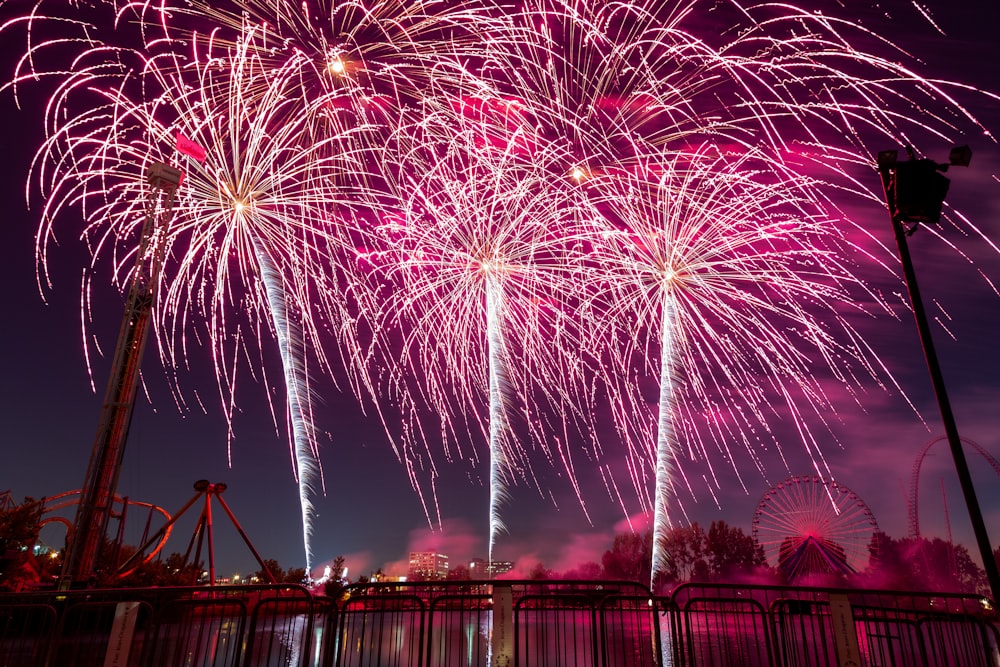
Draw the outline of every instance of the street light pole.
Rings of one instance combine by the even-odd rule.
[[[944,381],[907,243],[907,237],[915,231],[920,223],[937,223],[949,182],[940,172],[945,171],[949,164],[940,165],[928,160],[915,160],[911,152],[908,162],[897,163],[895,151],[885,151],[879,154],[878,164],[905,278],[919,335],[958,477],[994,602],[1000,601],[1000,576],[974,486]],[[953,149],[950,165],[967,166],[971,157],[968,147]]]

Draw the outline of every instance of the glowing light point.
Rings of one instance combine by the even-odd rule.
[[[344,63],[338,56],[328,63],[328,69],[331,73],[337,75],[341,75],[345,73],[346,68]]]
[[[586,176],[586,172],[582,168],[578,167],[574,167],[571,172],[571,177],[578,182],[582,181]]]

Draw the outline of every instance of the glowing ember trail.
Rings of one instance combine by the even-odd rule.
[[[660,346],[661,364],[659,381],[660,393],[657,422],[655,473],[655,486],[652,561],[652,578],[668,566],[668,557],[663,548],[670,525],[667,500],[670,496],[673,476],[673,452],[675,447],[672,418],[673,382],[671,375],[673,371],[673,358],[672,339],[674,328],[674,306],[669,284],[663,284],[663,321],[660,328],[661,337]],[[664,281],[669,283],[669,278],[665,277]]]
[[[311,497],[317,490],[322,490],[322,469],[318,464],[318,447],[314,425],[308,373],[304,366],[304,355],[301,349],[301,332],[287,312],[286,295],[282,290],[274,266],[258,240],[254,239],[255,256],[261,269],[261,278],[264,286],[282,361],[290,431],[292,443],[295,468],[298,478],[306,568],[306,572],[312,572],[312,555],[311,543],[314,510]]]
[[[507,494],[503,477],[505,465],[501,443],[501,439],[506,420],[503,407],[502,385],[504,384],[504,345],[501,327],[503,303],[502,279],[494,273],[490,267],[485,267],[486,318],[489,394],[489,427],[490,485],[488,562],[493,562],[493,551],[498,534],[505,529],[501,516],[501,505]]]

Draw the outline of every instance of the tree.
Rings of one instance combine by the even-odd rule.
[[[284,572],[284,576],[277,581],[284,583],[302,584],[306,579],[306,570],[302,567],[298,567],[296,568],[290,568]]]
[[[285,581],[286,573],[276,560],[272,559],[265,559],[263,562],[265,568],[257,571],[251,576],[256,578],[258,582],[266,583],[270,583],[271,579],[268,575],[268,571],[275,581],[280,582]]]
[[[565,572],[561,578],[571,580],[594,580],[601,579],[603,575],[603,571],[601,565],[592,561],[588,561],[572,569]]]
[[[767,563],[763,547],[750,535],[746,535],[741,528],[731,527],[724,520],[712,521],[707,537],[707,547],[712,576],[717,580],[727,580],[739,575],[749,573]]]
[[[602,563],[605,577],[612,579],[619,579],[640,582],[648,582],[650,577],[652,550],[652,530],[640,534],[632,532],[616,535],[611,549],[605,552],[602,557]]]
[[[185,555],[175,552],[170,554],[163,563],[163,571],[160,585],[166,586],[189,585],[195,582],[204,570],[204,565],[203,561],[188,563]]]
[[[336,557],[330,567],[330,575],[328,579],[324,584],[323,591],[326,596],[336,600],[340,599],[348,583],[344,575],[346,562],[344,556],[341,555]]]
[[[265,559],[263,562],[265,568],[259,569],[247,578],[262,583],[270,583],[271,579],[267,576],[269,571],[276,583],[293,583],[298,584],[303,583],[306,579],[306,570],[302,567],[283,569],[279,563],[274,559]]]
[[[29,585],[38,583],[41,579],[42,567],[35,556],[34,547],[37,542],[42,511],[42,504],[30,497],[26,497],[23,503],[0,511],[0,590],[20,590]]]
[[[867,585],[884,588],[918,591],[988,593],[988,587],[983,570],[973,561],[967,548],[938,538],[907,538],[895,539],[879,531],[873,538],[871,547],[872,557],[867,571],[858,579]]]
[[[664,575],[664,581],[679,581],[708,580],[710,572],[707,534],[696,521],[688,526],[675,526],[666,532],[663,546],[668,560]]]
[[[184,555],[175,552],[171,554],[164,560],[158,558],[148,562],[141,562],[135,569],[122,579],[108,581],[110,585],[125,587],[182,586],[189,586],[196,583],[203,569],[203,562],[187,563]],[[122,546],[122,558],[126,559],[135,551],[135,547]]]
[[[539,561],[531,569],[528,574],[528,579],[535,580],[545,580],[553,578],[553,572],[545,568],[543,563]]]
[[[705,581],[727,581],[749,573],[765,565],[766,557],[763,549],[750,535],[746,535],[741,528],[730,526],[723,520],[712,521],[707,532],[696,522],[686,526],[674,526],[664,536],[664,549],[668,560],[664,575],[664,582]]]

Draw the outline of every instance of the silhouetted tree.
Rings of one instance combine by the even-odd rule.
[[[42,576],[42,566],[38,561],[33,550],[38,538],[42,509],[41,503],[27,496],[23,503],[7,509],[0,510],[0,590],[21,590],[27,586],[38,583]]]
[[[652,530],[641,534],[630,532],[616,535],[611,549],[605,552],[602,557],[604,576],[610,579],[620,579],[644,583],[648,582],[650,577],[652,550]]]
[[[323,591],[325,595],[336,600],[340,598],[344,591],[348,583],[343,575],[345,567],[345,557],[341,555],[334,559],[330,567],[330,576],[323,586]]]
[[[264,559],[263,562],[266,568],[271,574],[276,582],[285,582],[286,572],[275,559]],[[251,576],[256,577],[261,583],[269,583],[270,579],[264,569],[260,569]]]
[[[750,535],[746,535],[741,528],[729,526],[724,520],[712,521],[707,537],[707,547],[712,575],[718,580],[727,580],[742,574],[749,573],[766,564],[766,557],[763,547]]]
[[[553,578],[553,572],[547,569],[542,562],[537,562],[528,573],[528,579],[537,580],[544,580]]]
[[[562,578],[569,580],[594,580],[603,578],[603,571],[601,565],[593,561],[589,561],[563,573]]]
[[[857,578],[861,583],[876,587],[918,591],[987,593],[988,587],[983,570],[973,561],[967,548],[938,538],[905,538],[895,539],[879,531],[873,538],[870,549],[873,555],[868,570]]]
[[[675,526],[668,531],[664,538],[664,550],[667,555],[668,562],[664,572],[665,581],[703,581],[710,578],[709,556],[707,535],[698,523],[695,522],[687,526]]]
[[[108,580],[108,585],[123,587],[184,586],[196,584],[203,569],[203,562],[187,563],[183,554],[174,552],[170,554],[165,560],[157,558],[148,562],[140,562],[133,571],[123,578]],[[135,551],[135,547],[126,545],[121,548],[121,558],[126,559]]]
[[[686,526],[675,526],[668,531],[664,538],[664,549],[668,559],[664,574],[664,582],[705,581],[726,581],[740,578],[765,566],[766,558],[763,548],[749,535],[745,534],[742,529],[728,525],[725,521],[718,520],[712,522],[707,532],[696,522]]]
[[[278,579],[279,583],[285,583],[302,584],[306,579],[306,570],[302,567],[295,568],[290,568],[284,572],[284,576],[280,579]]]

